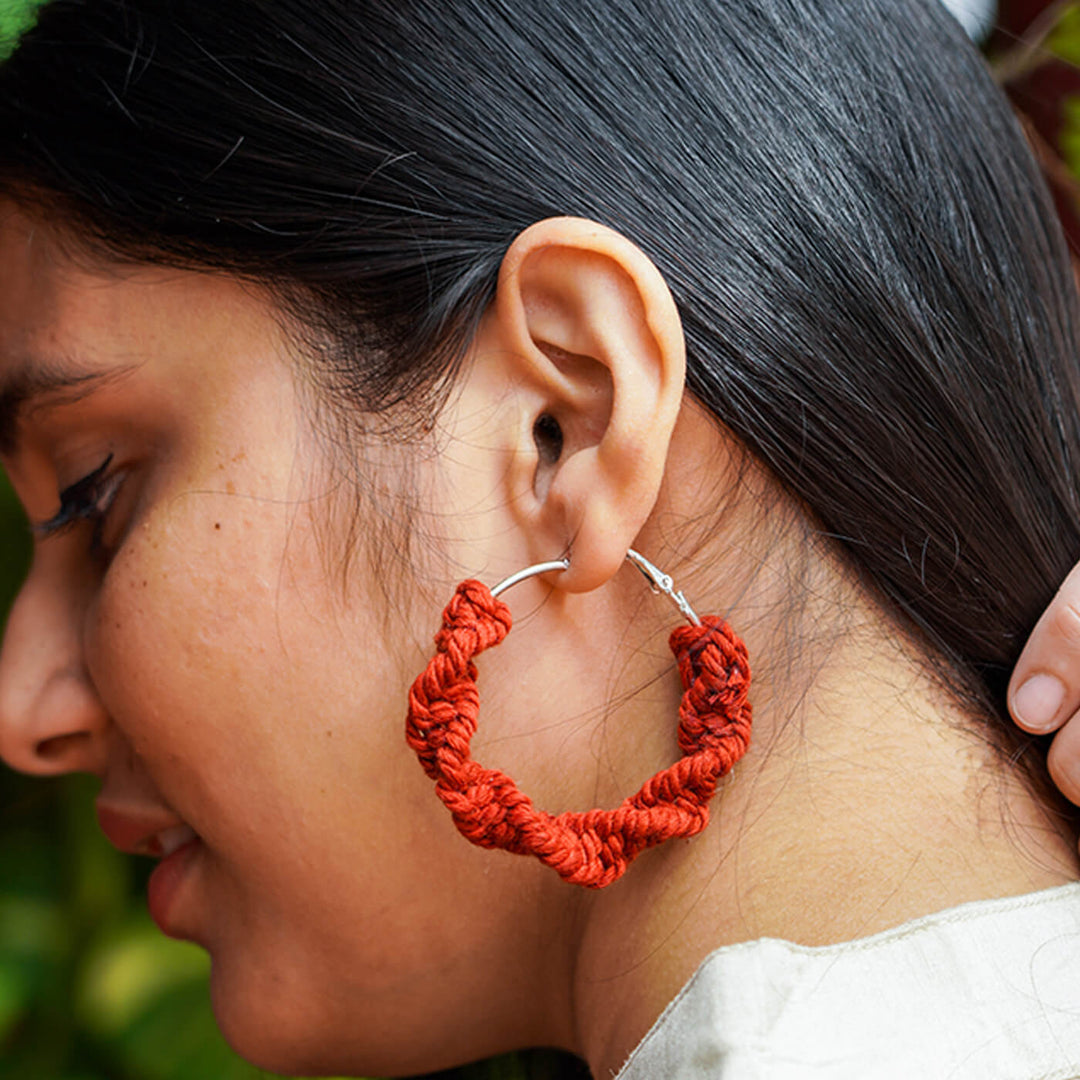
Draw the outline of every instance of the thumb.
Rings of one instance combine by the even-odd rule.
[[[1057,729],[1080,708],[1080,563],[1070,573],[1034,628],[1016,665],[1009,684],[1008,705],[1013,718],[1020,727],[1033,733],[1043,734]]]

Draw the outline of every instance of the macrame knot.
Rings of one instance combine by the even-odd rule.
[[[648,780],[639,791],[614,809],[552,814],[537,809],[506,773],[478,765],[469,753],[479,710],[474,656],[500,643],[513,626],[509,609],[480,582],[469,580],[460,584],[443,614],[443,624],[435,639],[436,653],[410,690],[406,737],[462,834],[479,846],[535,856],[569,882],[599,889],[618,879],[638,853],[667,839],[691,837],[705,828],[709,819],[708,804],[720,780],[747,749],[751,729],[750,674],[746,647],[722,619],[706,615],[700,625],[678,627],[669,638],[685,691],[679,709],[678,743],[684,757]]]

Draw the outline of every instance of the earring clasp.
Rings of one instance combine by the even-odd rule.
[[[662,593],[671,600],[691,625],[697,626],[701,625],[701,621],[681,591],[676,591],[672,577],[662,571],[634,549],[628,549],[626,557],[648,580],[653,592]]]

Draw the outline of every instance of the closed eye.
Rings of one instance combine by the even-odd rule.
[[[108,477],[107,473],[114,456],[110,453],[101,465],[93,471],[60,492],[60,508],[52,518],[33,526],[33,532],[40,538],[48,538],[62,533],[80,521],[100,519],[104,514],[119,484],[118,477]]]

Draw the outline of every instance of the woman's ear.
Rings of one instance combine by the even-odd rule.
[[[513,364],[531,422],[522,426],[531,444],[519,446],[510,501],[524,526],[543,540],[546,559],[570,551],[571,569],[558,577],[558,588],[576,592],[593,590],[615,574],[656,503],[685,383],[685,348],[679,311],[661,274],[648,257],[624,236],[600,224],[576,218],[553,218],[536,223],[517,237],[505,257],[484,332],[493,335],[503,363]]]

